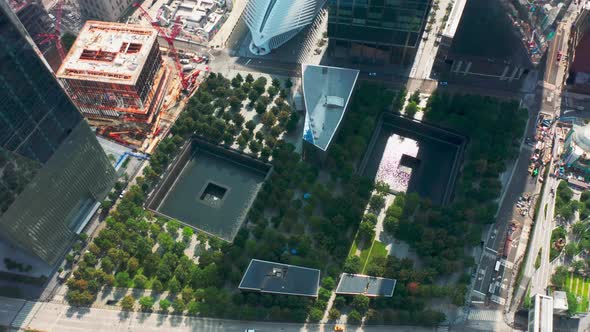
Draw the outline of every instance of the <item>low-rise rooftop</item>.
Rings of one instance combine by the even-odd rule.
[[[396,280],[392,279],[356,274],[343,273],[340,278],[340,281],[336,290],[336,294],[351,295],[364,295],[368,297],[375,297],[379,296],[388,297],[392,297],[396,284]]]
[[[302,86],[305,106],[306,110],[303,139],[324,151],[326,151],[342,120],[355,85],[359,72],[358,70],[315,65],[302,64]]]
[[[63,79],[72,79],[111,83],[134,85],[138,78],[153,46],[156,41],[158,32],[152,28],[139,25],[108,22],[87,21],[63,62],[57,73],[57,77]]]
[[[279,263],[260,260],[256,259],[252,259],[238,287],[240,290],[256,291],[264,293],[271,293],[302,296],[317,297],[319,289],[320,270]]]

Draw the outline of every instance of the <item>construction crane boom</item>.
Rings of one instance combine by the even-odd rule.
[[[54,42],[60,58],[63,62],[66,56],[66,53],[63,47],[61,40],[61,24],[63,8],[63,0],[58,0],[56,6],[55,25],[54,29],[54,33],[40,34],[37,36],[44,38],[40,43],[43,44],[51,42]]]
[[[176,69],[180,78],[181,84],[185,91],[188,87],[188,80],[185,76],[183,72],[178,53],[174,45],[174,40],[182,28],[179,21],[180,17],[177,17],[173,26],[170,35],[161,27],[159,25],[157,21],[153,19],[146,9],[144,9],[138,1],[132,5],[139,9],[145,17],[149,20],[151,24],[167,42],[169,46],[169,51],[173,56]]]

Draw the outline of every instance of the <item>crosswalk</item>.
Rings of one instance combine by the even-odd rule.
[[[13,320],[11,326],[15,328],[24,328],[29,325],[30,322],[36,311],[38,311],[42,304],[39,302],[35,302],[27,301]]]
[[[499,311],[494,310],[480,309],[472,308],[469,313],[469,317],[468,320],[481,321],[497,321],[497,320],[501,319],[501,312]]]

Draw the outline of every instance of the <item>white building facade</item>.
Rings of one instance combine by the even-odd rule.
[[[325,2],[325,0],[249,0],[244,13],[244,18],[246,23],[249,28],[252,38],[250,45],[250,51],[255,54],[260,55],[268,54],[273,49],[275,49],[282,45],[293,37],[306,26],[312,23],[319,10]]]
[[[78,0],[81,12],[84,17],[87,18],[110,22],[117,22],[122,16],[136,0]]]

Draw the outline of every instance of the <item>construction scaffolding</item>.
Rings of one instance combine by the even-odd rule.
[[[75,42],[57,72],[57,76],[62,82],[73,100],[92,125],[99,127],[98,133],[121,143],[125,142],[129,145],[141,145],[140,137],[145,137],[157,131],[161,106],[167,93],[170,76],[170,70],[165,66],[157,40],[158,31],[152,28],[135,25],[108,22],[88,21],[81,30]]]

